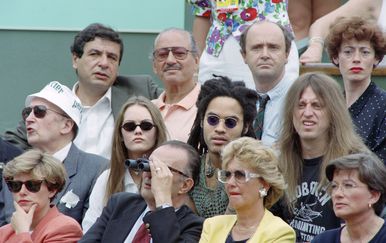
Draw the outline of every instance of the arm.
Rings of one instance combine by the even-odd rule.
[[[206,44],[206,38],[208,33],[211,26],[211,23],[209,17],[195,16],[193,23],[193,36],[195,39],[199,48],[199,55],[201,55],[205,48]]]
[[[310,26],[309,35],[310,41],[308,49],[302,54],[299,61],[303,64],[307,63],[320,62],[322,57],[323,47],[323,40],[327,37],[330,25],[335,21],[337,17],[342,17],[363,16],[372,17],[376,19],[378,16],[377,14],[382,4],[382,0],[350,0],[337,9],[322,17],[318,19]]]
[[[200,239],[199,243],[209,243],[210,241],[210,234],[211,236],[210,230],[211,232],[210,227],[210,223],[208,219],[207,218],[204,222],[203,228]]]

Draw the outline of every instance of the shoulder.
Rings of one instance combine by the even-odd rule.
[[[141,204],[146,205],[146,203],[142,197],[138,194],[137,193],[123,192],[118,192],[120,193],[113,194],[111,198],[109,199],[108,204],[107,206],[111,206],[115,208],[124,208],[128,206],[129,205]]]
[[[276,238],[277,239],[279,238],[284,240],[283,237],[286,238],[295,240],[295,231],[283,220],[279,217],[273,215],[270,211],[266,210],[265,209],[265,214],[259,226],[259,230],[262,235],[272,238]]]
[[[144,85],[153,81],[150,75],[127,75],[125,76],[118,76],[115,83],[114,83],[113,87],[126,87],[135,86],[139,84]]]
[[[107,159],[101,156],[94,154],[88,153],[80,149],[74,144],[73,144],[68,155],[68,156],[77,154],[78,157],[81,158],[82,161],[80,162],[85,163],[90,163],[94,165],[97,164],[102,165],[106,165],[110,162]],[[71,152],[74,151],[73,153]]]
[[[225,225],[232,224],[232,226],[237,219],[236,215],[219,215],[217,216],[216,216],[205,219],[204,224],[205,226],[209,226],[214,227],[218,226],[222,228]]]

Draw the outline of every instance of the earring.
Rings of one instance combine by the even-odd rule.
[[[371,208],[372,206],[371,202],[370,204],[369,202],[368,207]]]
[[[265,198],[263,197],[267,196],[267,192],[265,188],[263,186],[260,190],[259,188],[259,193],[261,198]]]

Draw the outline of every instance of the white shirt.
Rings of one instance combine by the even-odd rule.
[[[64,147],[55,153],[54,152],[53,157],[63,162],[67,156],[71,147],[72,143],[71,141],[70,143],[69,143]]]
[[[146,207],[146,208],[143,212],[139,217],[134,225],[130,231],[129,235],[127,237],[124,242],[125,243],[131,243],[133,240],[138,230],[143,223],[143,219],[146,214],[146,213],[150,211],[149,207]],[[150,243],[152,243],[152,239],[151,238]],[[124,227],[126,226],[121,226]]]
[[[270,98],[266,105],[264,116],[263,130],[262,137],[261,141],[266,145],[270,146],[274,144],[278,140],[282,127],[284,100],[285,102],[286,95],[290,87],[294,81],[296,77],[289,78],[285,75],[279,83],[272,89],[266,93]],[[259,108],[259,100],[257,103],[257,111]]]
[[[104,201],[106,190],[107,183],[110,173],[110,169],[103,172],[97,179],[89,198],[89,207],[85,214],[82,224],[83,232],[86,233],[96,221],[101,214],[103,210],[104,206]],[[126,192],[138,193],[138,188],[131,176],[128,170],[126,170],[124,178],[124,187]]]
[[[78,133],[74,141],[75,144],[82,150],[86,152],[96,154],[106,158],[110,159],[111,155],[112,143],[112,139],[114,128],[114,119],[111,106],[111,86],[105,94],[97,103],[92,106],[83,106],[83,110],[79,130],[78,128]],[[76,94],[75,92],[78,86],[78,81],[73,87],[73,93]]]

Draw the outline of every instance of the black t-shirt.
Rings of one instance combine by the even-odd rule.
[[[327,191],[326,187],[319,188],[319,178],[320,168],[322,161],[322,157],[311,159],[305,159],[303,162],[303,173],[301,183],[297,186],[296,191],[297,202],[293,214],[292,218],[289,222],[296,232],[297,236],[297,241],[303,242],[304,241],[311,241],[315,235],[317,235],[327,230],[340,227],[340,220],[335,215],[332,206],[331,198]]]

